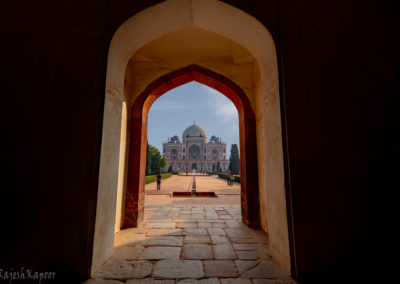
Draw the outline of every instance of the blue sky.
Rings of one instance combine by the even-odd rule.
[[[195,82],[190,82],[165,93],[153,103],[148,114],[148,142],[159,149],[162,154],[162,143],[166,142],[167,138],[176,135],[182,140],[182,133],[188,126],[192,125],[194,121],[206,131],[208,140],[213,135],[222,138],[223,142],[227,142],[227,158],[229,158],[231,144],[239,144],[239,126],[237,109],[229,99],[217,91],[202,84]]]

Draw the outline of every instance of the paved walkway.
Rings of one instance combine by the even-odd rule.
[[[115,234],[114,256],[95,274],[93,279],[86,282],[92,284],[113,284],[122,283],[131,284],[140,283],[149,284],[156,283],[161,284],[183,283],[207,284],[237,284],[291,284],[296,283],[285,275],[272,260],[269,251],[267,234],[260,230],[250,229],[241,222],[241,210],[239,205],[205,205],[210,200],[222,200],[222,198],[171,198],[166,195],[147,194],[145,205],[145,222],[143,227],[123,230]],[[198,178],[198,188],[223,192],[225,190],[239,190],[230,188],[224,188],[224,181],[213,177]],[[184,189],[190,178],[184,177],[175,177],[164,181],[164,191]],[[175,204],[156,204],[147,201],[160,196],[169,200],[191,200],[186,204]],[[152,190],[152,185],[148,185],[146,191]],[[241,195],[222,195],[220,196],[239,196]]]
[[[193,180],[193,176],[177,176],[175,175],[167,179],[162,180],[160,192],[156,190],[156,182],[145,185],[145,204],[150,205],[169,205],[173,206],[186,205],[198,206],[196,205],[212,205],[217,206],[221,205],[240,206],[240,184],[236,183],[232,186],[228,186],[225,180],[221,179],[216,176],[196,176],[197,191],[201,192],[208,191],[212,191],[217,194],[217,198],[198,197],[194,198],[188,197],[179,197],[171,198],[170,193],[174,191],[191,191],[191,187]]]
[[[191,186],[193,181],[193,176],[182,176],[174,175],[169,178],[162,180],[161,185],[161,190],[159,191],[156,190],[156,182],[145,185],[145,189],[147,194],[168,194],[173,191],[187,191],[191,190]],[[240,183],[234,183],[233,186],[228,186],[225,180],[222,179],[215,175],[213,176],[199,175],[201,176],[196,176],[197,191],[214,191],[221,194],[228,193],[233,193],[240,194]]]

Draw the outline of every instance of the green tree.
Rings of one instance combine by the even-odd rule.
[[[149,175],[150,174],[151,166],[151,157],[150,146],[147,141],[146,156],[146,175]]]
[[[155,174],[161,171],[161,169],[165,168],[166,164],[166,160],[164,156],[162,156],[159,150],[155,147],[149,144],[147,144],[146,159],[146,175],[153,174]]]
[[[166,160],[165,156],[162,156],[161,160],[160,161],[160,169],[163,170],[166,166]]]
[[[160,172],[160,163],[161,155],[159,151],[154,147],[153,147],[151,155],[151,171],[154,175],[155,174],[159,172]]]
[[[173,170],[172,165],[168,168],[168,172],[171,172],[169,173],[173,172]]]
[[[240,172],[240,163],[239,152],[237,144],[232,144],[231,146],[230,155],[230,159],[229,170],[234,174],[239,174]]]

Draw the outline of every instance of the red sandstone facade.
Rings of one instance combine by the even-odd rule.
[[[210,171],[217,168],[218,161],[222,170],[225,171],[229,169],[229,160],[226,159],[226,143],[223,143],[219,137],[212,136],[209,142],[207,142],[207,134],[202,128],[194,123],[194,124],[190,126],[183,132],[182,137],[183,142],[180,142],[178,137],[176,136],[169,138],[167,143],[163,143],[163,154],[166,158],[168,170],[171,165],[174,171],[182,170],[183,171],[191,170],[204,171]]]

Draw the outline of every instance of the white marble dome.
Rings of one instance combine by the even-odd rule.
[[[196,122],[194,122],[193,125],[192,125],[185,129],[182,135],[183,138],[190,137],[202,137],[207,138],[207,135],[203,128],[202,128],[194,123]]]

